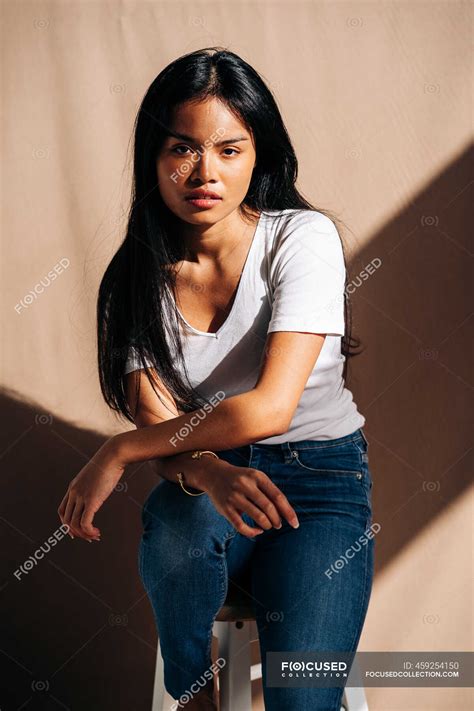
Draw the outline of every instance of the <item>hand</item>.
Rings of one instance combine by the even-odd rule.
[[[92,525],[93,517],[116,486],[124,471],[125,465],[116,457],[113,438],[105,443],[71,482],[65,495],[58,509],[58,514],[62,522],[70,527],[72,537],[77,536],[86,540],[100,540],[100,530]]]
[[[208,494],[218,512],[225,516],[239,533],[248,537],[253,537],[273,527],[281,528],[281,514],[291,526],[297,528],[299,524],[296,513],[283,493],[264,472],[251,468],[233,465],[223,460],[209,460],[210,466],[206,474],[199,477],[199,487]],[[253,527],[246,524],[241,517],[241,513],[248,513],[261,528]]]

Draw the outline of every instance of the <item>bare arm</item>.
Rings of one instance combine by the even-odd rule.
[[[154,371],[157,389],[166,404],[162,403],[150,383],[144,370],[136,370],[126,375],[126,388],[127,398],[137,429],[148,427],[170,420],[174,420],[184,413],[178,409],[172,396],[159,379]],[[151,460],[158,476],[178,484],[177,471],[184,471],[186,481],[191,487],[199,489],[204,485],[204,480],[218,469],[217,460],[208,458],[197,460],[191,458],[192,450],[170,455],[166,457],[158,457]],[[139,385],[138,398],[136,393]]]
[[[94,537],[101,534],[93,525],[93,517],[114,489],[128,463],[146,461],[184,453],[196,449],[224,450],[248,444],[273,435],[287,432],[290,423],[308,378],[323,346],[325,335],[300,332],[275,332],[269,334],[262,368],[255,387],[250,391],[218,402],[215,407],[203,408],[204,418],[197,418],[195,413],[179,414],[167,407],[164,412],[152,410],[147,414],[158,417],[158,422],[113,437],[104,444],[71,482],[57,510],[62,522],[82,537]],[[285,496],[264,472],[247,468],[234,467],[226,462],[219,463],[230,476],[210,477],[206,488],[219,511],[228,518],[238,531],[246,534],[257,531],[248,527],[241,519],[240,512],[245,511],[263,526],[269,526],[278,517],[277,508],[292,525],[296,525],[296,515]],[[137,402],[134,412],[138,423],[144,422],[147,408]],[[210,458],[206,470],[213,466]],[[185,437],[181,434],[186,426]]]
[[[231,465],[224,460],[206,457],[199,459],[191,459],[192,451],[186,451],[178,454],[152,460],[157,466],[157,473],[163,478],[178,484],[177,471],[184,471],[186,486],[205,491],[210,496],[217,510],[229,520],[240,533],[253,536],[273,526],[280,527],[282,515],[294,526],[297,521],[297,515],[286,498],[268,478],[263,472]],[[137,428],[150,426],[178,418],[182,413],[178,409],[172,397],[160,381],[157,389],[167,404],[162,403],[149,382],[144,371],[134,371],[126,376],[127,397]],[[252,506],[252,514],[262,528],[248,526],[243,521],[240,514],[229,506],[230,496],[235,495],[236,486],[242,490],[246,487],[253,487],[255,500],[259,504],[260,508],[242,498],[242,512]],[[136,395],[136,385],[140,386],[138,399]],[[258,479],[260,491],[258,491],[255,483]]]
[[[285,332],[269,333],[266,349],[266,355],[258,381],[252,390],[217,402],[215,406],[184,414],[150,426],[117,435],[114,439],[115,456],[125,465],[171,455],[200,448],[218,451],[237,447],[286,432],[312,369],[325,340],[324,334]]]
[[[285,431],[284,426],[278,426],[279,414],[272,408],[270,403],[266,404],[257,391],[253,390],[219,402],[210,412],[206,413],[204,409],[185,414],[167,421],[142,428],[136,432],[127,432],[116,436],[117,454],[124,464],[144,461],[200,448],[214,450],[224,450],[248,444]]]

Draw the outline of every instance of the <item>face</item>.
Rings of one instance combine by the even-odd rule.
[[[186,102],[175,111],[171,130],[181,137],[167,136],[157,158],[157,175],[159,188],[163,201],[173,213],[187,223],[204,226],[217,223],[235,211],[243,201],[248,190],[256,160],[256,152],[252,136],[241,122],[217,98],[196,103]],[[198,199],[190,202],[190,192],[199,189],[205,189],[217,194],[221,199]]]

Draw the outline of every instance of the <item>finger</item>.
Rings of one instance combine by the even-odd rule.
[[[71,527],[73,534],[79,537],[83,538],[84,536],[83,532],[81,531],[80,522],[84,506],[84,502],[82,499],[76,498],[76,501],[74,509],[71,520]]]
[[[264,472],[258,471],[258,478],[257,476],[258,487],[263,490],[266,495],[272,500],[275,506],[292,527],[296,528],[300,525],[295,511],[284,494],[269,478]]]
[[[66,492],[59,506],[57,512],[62,521],[64,516],[64,515],[68,498],[70,492]]]
[[[256,506],[249,499],[242,496],[238,498],[239,510],[241,509],[250,516],[251,516],[257,525],[266,530],[270,530],[273,526],[279,528],[281,523],[277,513],[276,516],[280,524],[274,524],[268,515],[263,511],[262,506]],[[263,495],[262,495],[265,500],[267,498]]]
[[[243,477],[241,483],[242,491],[241,493],[249,500],[255,504],[268,519],[271,525],[277,528],[281,528],[281,518],[274,504],[259,488],[259,483],[253,474],[249,477]],[[258,470],[252,470],[254,474],[257,474]],[[259,519],[258,523],[263,526],[263,524]]]
[[[100,530],[92,525],[93,518],[95,514],[97,509],[91,504],[87,504],[84,509],[81,519],[80,525],[81,529],[87,537],[95,538],[100,540]]]
[[[75,498],[73,494],[69,492],[67,503],[64,515],[64,523],[71,528],[71,520],[75,505]],[[68,532],[71,537],[73,538],[72,532]]]
[[[237,531],[243,535],[249,537],[254,537],[254,536],[264,532],[262,529],[252,527],[246,524],[241,517],[236,511],[232,509],[228,511],[227,516],[228,519]]]
[[[273,501],[262,490],[263,487],[260,487],[260,475],[263,475],[263,478],[267,478],[267,475],[258,470],[253,470],[256,476],[249,480],[249,485],[245,492],[246,496],[267,516],[275,528],[280,528],[282,524],[281,517]],[[277,492],[280,490],[269,480],[272,485]]]
[[[273,502],[256,486],[252,486],[251,490],[246,495],[254,509],[264,515],[270,521],[271,527],[280,528],[282,524],[281,518]],[[263,527],[263,524],[260,518],[256,519],[254,515],[251,516]]]

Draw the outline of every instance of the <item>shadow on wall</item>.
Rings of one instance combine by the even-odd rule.
[[[147,711],[151,708],[152,684],[156,654],[156,635],[152,612],[138,574],[137,550],[141,531],[141,505],[149,491],[160,481],[148,462],[128,467],[119,484],[97,515],[96,522],[102,532],[102,542],[93,543],[63,535],[57,509],[71,480],[105,441],[95,433],[77,428],[3,392],[1,399],[2,417],[1,448],[3,465],[0,512],[3,575],[0,583],[3,630],[1,644],[4,691],[1,706],[10,709],[85,709],[99,711],[106,709]],[[59,538],[54,546],[47,542],[54,533]]]
[[[152,611],[138,575],[137,552],[141,531],[140,508],[148,493],[159,481],[148,463],[128,467],[118,487],[96,516],[103,540],[92,544],[65,536],[29,570],[28,561],[59,527],[58,507],[69,483],[105,440],[99,435],[73,426],[18,398],[15,393],[4,392],[1,398],[3,428],[1,446],[2,457],[1,526],[4,576],[1,583],[4,630],[1,643],[4,679],[8,679],[9,695],[1,705],[9,708],[150,711],[156,649],[156,634]],[[468,487],[468,427],[469,399],[472,388],[469,349],[465,347],[470,310],[468,264],[469,155],[465,154],[379,232],[348,268],[353,281],[354,329],[367,349],[350,362],[348,386],[367,421],[365,429],[369,442],[369,463],[373,478],[374,521],[382,527],[376,538],[376,571],[392,561],[398,552]],[[377,258],[381,263],[366,280],[357,278],[362,268]],[[19,580],[14,573],[23,567]]]
[[[376,572],[387,563],[432,520],[469,486],[472,467],[470,415],[472,409],[472,360],[469,328],[472,323],[470,256],[472,188],[471,170],[473,153],[471,146],[425,189],[413,198],[404,212],[390,221],[362,250],[349,268],[350,279],[354,284],[354,329],[366,347],[365,352],[349,361],[349,384],[359,408],[367,419],[365,429],[369,442],[369,464],[374,482],[373,492],[374,518],[383,528],[377,535]],[[358,288],[360,269],[377,258],[382,264]]]

